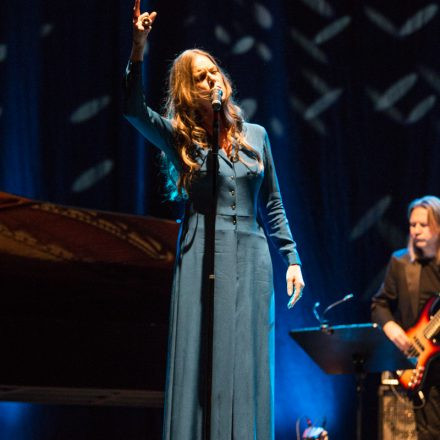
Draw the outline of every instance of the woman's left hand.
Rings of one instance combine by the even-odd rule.
[[[287,305],[289,309],[293,307],[297,301],[301,298],[303,289],[305,285],[303,279],[301,270],[301,266],[297,264],[293,265],[290,265],[287,270],[286,276],[287,288],[287,294],[291,297]]]

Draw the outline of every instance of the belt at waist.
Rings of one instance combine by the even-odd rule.
[[[256,218],[252,216],[241,216],[217,214],[215,225],[216,230],[240,230],[264,234],[262,227],[258,223]],[[187,213],[187,217],[184,221],[189,229],[205,229],[206,225],[207,215],[196,212]]]

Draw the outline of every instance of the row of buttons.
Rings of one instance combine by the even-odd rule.
[[[235,214],[233,217],[232,215],[232,222],[235,226],[237,223],[237,218]],[[233,189],[231,191],[230,189],[230,194],[233,198],[235,195],[235,190]],[[231,206],[231,209],[234,210],[236,209],[236,206],[234,202]],[[235,180],[235,176],[233,175],[231,175],[230,178],[231,180]]]

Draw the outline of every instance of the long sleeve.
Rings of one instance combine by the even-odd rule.
[[[296,249],[296,244],[293,239],[284,208],[278,182],[271,150],[269,138],[265,130],[264,149],[264,177],[259,196],[259,211],[265,227],[266,233],[283,258],[287,265],[296,264],[301,264],[300,258]]]
[[[124,98],[124,115],[129,122],[150,142],[166,154],[176,168],[180,170],[181,164],[180,159],[174,145],[173,130],[171,122],[167,119],[161,116],[146,105],[145,98],[142,88],[142,63],[130,61],[127,66],[124,78],[123,88]]]
[[[393,256],[388,265],[384,281],[378,291],[372,299],[371,310],[371,317],[372,321],[377,323],[383,327],[388,321],[395,320],[394,313],[396,312],[398,297],[398,291],[397,282],[395,278],[397,261]]]

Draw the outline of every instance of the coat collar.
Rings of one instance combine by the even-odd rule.
[[[232,162],[229,158],[226,153],[223,149],[219,149],[219,157],[221,157],[226,163],[231,169],[233,166]]]
[[[207,157],[210,150],[201,147],[197,145],[195,145],[195,149],[197,152],[198,162],[199,160],[200,165],[203,165],[206,160]],[[228,157],[226,153],[223,149],[219,149],[219,158],[221,158],[230,168],[234,167],[232,162]]]

